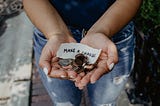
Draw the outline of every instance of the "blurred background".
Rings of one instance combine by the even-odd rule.
[[[52,103],[41,82],[36,68],[34,63],[33,46],[32,37],[33,31],[33,27],[34,27],[27,17],[23,10],[22,0],[0,0],[0,106],[37,106],[35,105],[42,106],[52,106]],[[136,39],[137,44],[135,50],[136,57],[134,69],[131,76],[129,80],[117,101],[117,106],[160,106],[160,60],[160,0],[144,0],[141,7],[137,14],[134,18],[135,26],[135,34],[137,37],[137,41]],[[85,101],[86,96],[84,91],[84,97],[82,100],[82,106],[88,106],[87,101]]]

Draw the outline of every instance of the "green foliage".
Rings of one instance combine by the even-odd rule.
[[[138,27],[140,29],[145,33],[149,31],[151,29],[152,29],[157,26],[160,25],[160,0],[143,0],[143,2],[139,11],[136,17],[136,21],[135,19],[136,24]],[[159,31],[157,32],[160,32],[160,28]]]

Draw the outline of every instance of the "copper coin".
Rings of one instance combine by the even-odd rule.
[[[87,63],[87,57],[82,54],[77,54],[75,57],[75,58],[74,62],[79,66],[81,66],[85,63]]]

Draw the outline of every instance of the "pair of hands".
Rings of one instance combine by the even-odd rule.
[[[76,42],[74,38],[71,36],[59,35],[55,35],[50,38],[43,49],[42,52],[40,59],[39,64],[41,68],[47,68],[48,72],[48,76],[52,77],[53,78],[58,78],[67,79],[71,80],[75,82],[75,86],[81,89],[89,83],[95,83],[100,77],[108,72],[112,69],[114,65],[118,60],[118,56],[116,47],[114,43],[105,35],[101,33],[94,33],[92,34],[88,34],[82,39],[80,43],[84,44],[97,49],[102,49],[102,51],[99,58],[97,62],[97,67],[93,69],[93,70],[86,74],[82,72],[83,73],[78,74],[74,71],[73,70],[69,70],[65,71],[66,69],[63,68],[58,65],[58,58],[56,57],[56,53],[62,43],[69,43]]]

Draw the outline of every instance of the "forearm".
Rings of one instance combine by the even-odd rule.
[[[68,31],[67,27],[60,16],[54,8],[50,3],[49,0],[23,0],[23,2],[24,8],[28,16],[34,25],[49,39],[50,38],[54,35],[61,35],[65,34],[66,35],[70,35],[69,31]]]
[[[92,26],[88,32],[89,33],[102,33],[108,36],[109,37],[113,36],[116,33],[128,23],[135,15],[137,11],[140,6],[142,0],[116,0],[114,4],[102,15],[104,16],[101,16],[99,20]]]

